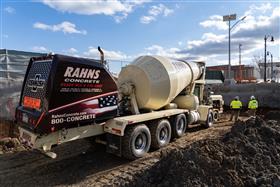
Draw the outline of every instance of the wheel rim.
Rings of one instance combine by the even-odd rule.
[[[218,113],[216,111],[214,114],[214,120],[217,120],[218,118]]]
[[[135,138],[134,145],[135,150],[136,154],[138,154],[139,155],[144,153],[145,152],[146,152],[147,141],[147,137],[145,133],[141,132],[143,133],[141,133]]]
[[[183,133],[185,124],[184,119],[181,118],[179,121],[177,126],[177,130],[178,134],[182,134]]]
[[[208,119],[208,124],[210,127],[213,123],[213,118],[212,114],[209,114]]]
[[[159,140],[161,144],[164,144],[168,139],[168,137],[169,131],[167,127],[164,127],[160,130],[159,135]]]

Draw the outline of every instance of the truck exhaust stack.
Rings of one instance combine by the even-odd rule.
[[[98,50],[100,53],[100,58],[101,64],[105,65],[104,57],[104,53],[100,46],[98,46]]]

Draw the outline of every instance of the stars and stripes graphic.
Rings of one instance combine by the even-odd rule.
[[[108,96],[102,97],[98,99],[99,103],[99,107],[101,108],[103,107],[107,107],[112,106],[117,104],[117,99],[115,95],[110,95]]]
[[[99,98],[84,102],[83,105],[86,109],[84,111],[88,113],[95,114],[101,114],[110,111],[116,110],[117,108],[117,96],[115,95],[107,95],[109,96],[104,96]]]

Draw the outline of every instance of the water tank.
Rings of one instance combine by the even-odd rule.
[[[118,79],[118,85],[120,88],[122,84],[131,83],[135,88],[135,93],[138,106],[141,110],[141,108],[156,110],[166,105],[172,101],[183,89],[195,80],[199,78],[203,71],[202,67],[197,63],[193,63],[171,59],[165,57],[157,56],[141,56],[135,60],[129,65],[123,68],[120,73]]]

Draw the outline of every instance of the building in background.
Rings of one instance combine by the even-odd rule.
[[[206,70],[205,81],[206,85],[218,84],[222,84],[223,83],[225,79],[223,71],[219,70],[208,70],[208,68],[206,68]]]
[[[267,80],[271,80],[271,76],[271,74],[273,78],[272,79],[274,81],[280,83],[280,62],[273,62],[271,65],[271,62],[267,62],[266,65],[266,72]],[[260,76],[259,75],[258,79],[263,79],[264,71],[264,63],[260,63],[258,64],[259,68],[259,72]],[[272,64],[273,66],[273,67],[271,66]],[[271,70],[272,68],[273,72]]]
[[[238,82],[254,82],[256,81],[258,76],[256,72],[255,67],[251,66],[243,65],[235,65],[231,66],[231,75],[233,79]],[[207,67],[206,71],[221,71],[224,73],[224,77],[228,77],[228,65],[221,65],[219,66],[213,66]]]

